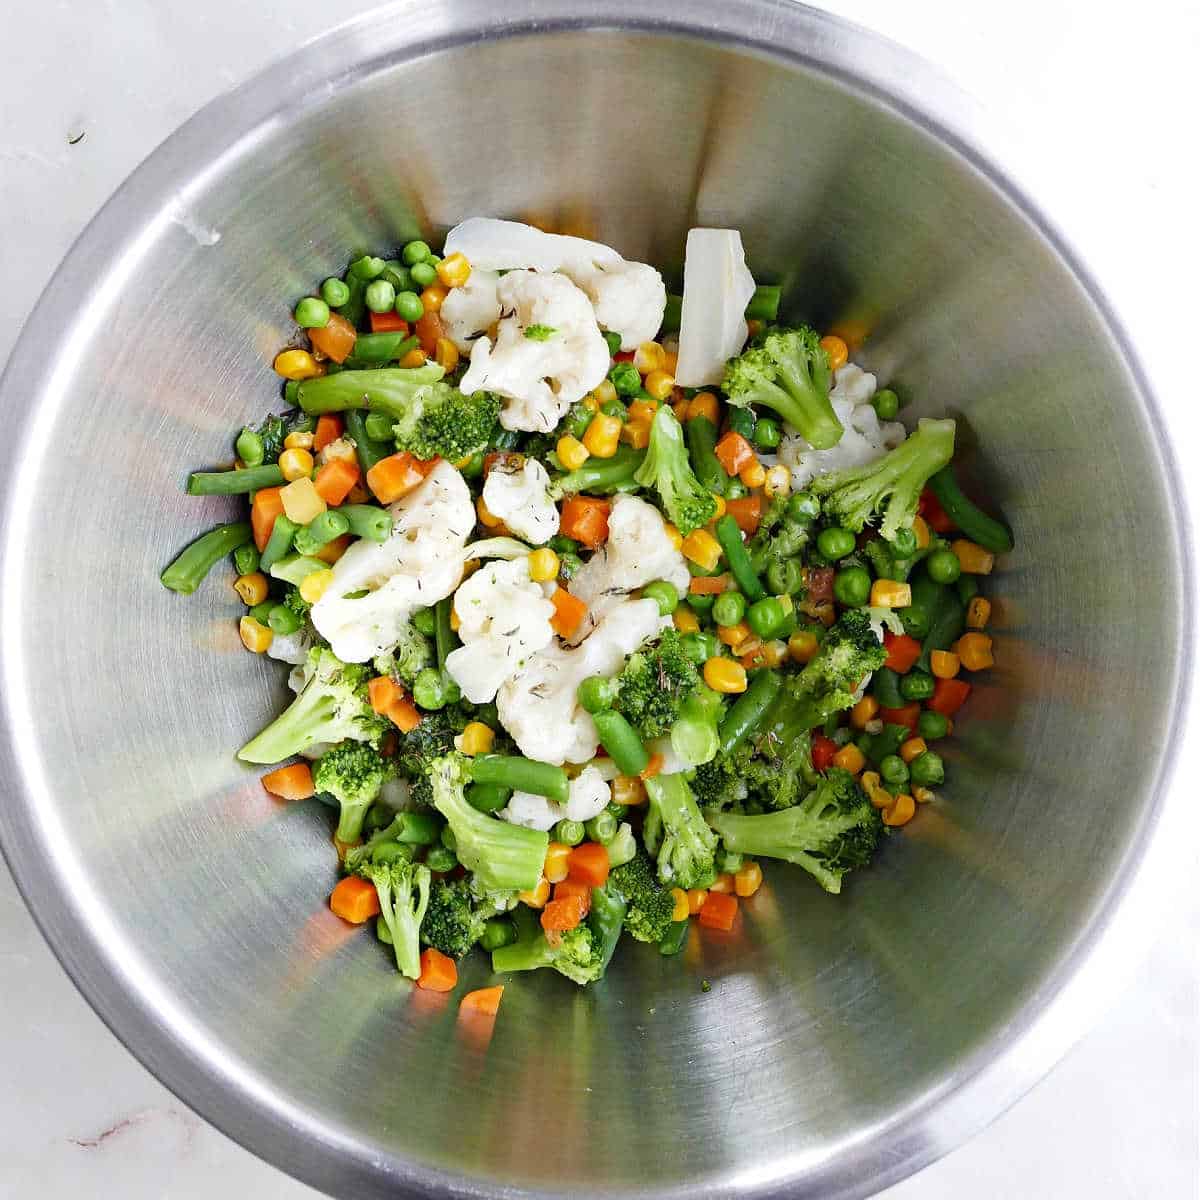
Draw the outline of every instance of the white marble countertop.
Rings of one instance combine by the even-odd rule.
[[[1139,344],[1179,445],[1195,445],[1200,426],[1192,358],[1197,268],[1195,114],[1199,109],[1200,16],[1178,0],[1145,0],[1116,22],[1086,0],[1012,0],[1004,6],[951,5],[944,0],[830,0],[825,6],[893,37],[931,58],[980,102],[1002,161],[1015,170],[1088,261]],[[122,0],[118,3],[9,5],[5,23],[5,68],[0,83],[0,362],[6,357],[21,322],[74,236],[136,163],[205,101],[327,26],[372,6],[355,0],[332,7],[317,0],[208,1]],[[1147,956],[1104,1020],[1020,1103],[967,1145],[887,1193],[888,1200],[1143,1200],[1192,1200],[1200,1187],[1200,1004],[1195,947],[1200,905],[1189,884],[1163,924],[1147,937]],[[291,1200],[318,1195],[254,1158],[201,1120],[157,1083],[110,1034],[75,991],[36,931],[7,873],[0,870],[0,1196],[194,1200],[218,1195]],[[1191,786],[1185,763],[1176,786]]]

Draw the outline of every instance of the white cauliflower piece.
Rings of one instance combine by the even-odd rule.
[[[321,465],[334,460],[343,458],[352,461],[357,461],[355,444],[353,440],[345,437],[341,437],[329,442],[318,452],[317,461]]]
[[[550,478],[545,468],[537,459],[525,458],[522,463],[518,457],[505,455],[494,463],[483,485],[482,494],[485,506],[493,515],[500,518],[513,533],[534,545],[544,544],[559,531],[560,511],[549,494]]]
[[[743,313],[755,290],[754,279],[747,267],[740,232],[728,229],[693,228],[687,233],[678,356],[675,379],[682,386],[695,387],[721,383],[727,359],[740,353],[748,335],[748,327]]]
[[[386,542],[356,541],[334,565],[332,583],[310,611],[311,622],[343,662],[366,662],[394,648],[415,609],[428,606],[452,593],[462,578],[464,557],[462,551],[477,519],[469,490],[460,473],[450,464],[442,460],[418,488],[389,506],[394,528]],[[348,597],[355,592],[367,593],[353,600]]]
[[[446,668],[469,702],[479,704],[491,701],[502,683],[522,667],[530,654],[547,646],[553,639],[554,604],[544,597],[540,584],[529,578],[529,560],[527,556],[508,561],[498,560],[478,570],[460,586],[454,597],[454,610],[460,622],[458,634],[462,644],[447,656]]]
[[[594,757],[599,740],[591,716],[578,704],[576,693],[580,682],[591,676],[616,674],[628,656],[670,624],[670,617],[662,617],[654,600],[619,600],[591,635],[579,647],[567,648],[553,642],[530,657],[523,668],[501,686],[496,698],[500,720],[526,757],[554,764],[588,762]]]
[[[307,660],[308,653],[315,641],[311,627],[306,622],[294,633],[285,635],[275,634],[266,651],[267,656],[275,660],[297,666],[304,664]]]
[[[611,247],[581,238],[545,233],[522,223],[489,218],[470,218],[451,230],[445,241],[445,254],[462,252],[472,264],[472,272],[481,267],[488,271],[523,269],[564,273],[591,298],[600,327],[620,334],[622,349],[629,350],[654,337],[661,326],[666,302],[666,287],[659,272],[649,264],[627,261]]]
[[[497,291],[504,313],[499,323],[495,346],[487,336],[480,337],[472,349],[470,364],[459,385],[464,395],[487,389],[506,399],[499,421],[507,429],[550,433],[569,408],[605,378],[611,357],[586,295],[565,276],[517,269],[501,278]],[[525,335],[530,326],[548,327],[552,332],[545,339]]]
[[[607,541],[573,577],[570,584],[570,592],[588,605],[588,614],[574,640],[578,642],[588,635],[612,608],[623,601],[630,592],[655,580],[667,580],[684,595],[689,587],[690,575],[685,560],[667,535],[664,519],[658,510],[646,501],[627,493],[615,497],[609,519],[609,536]]]
[[[589,766],[570,782],[567,805],[561,805],[542,796],[524,792],[514,792],[506,808],[497,815],[512,823],[547,832],[560,820],[588,821],[604,810],[611,798],[610,787],[596,767]]]
[[[502,311],[497,289],[501,276],[496,272],[473,265],[466,284],[449,290],[439,313],[447,335],[463,354],[469,354],[476,340],[485,334],[499,321]]]
[[[814,477],[836,470],[866,465],[876,460],[903,441],[906,435],[905,427],[897,422],[881,423],[870,402],[876,391],[876,376],[863,371],[856,364],[848,363],[836,371],[830,397],[833,409],[845,432],[837,445],[827,450],[813,450],[806,441],[789,426],[785,426],[785,435],[779,448],[779,460],[790,468],[793,489],[803,489]]]

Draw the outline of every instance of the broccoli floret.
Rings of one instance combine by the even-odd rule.
[[[793,559],[800,554],[809,541],[810,533],[805,523],[787,518],[787,497],[776,496],[769,504],[754,535],[746,547],[756,574],[765,575],[773,564]]]
[[[340,815],[335,837],[343,843],[355,842],[359,839],[368,809],[378,796],[384,783],[396,774],[395,760],[382,757],[375,748],[366,743],[346,740],[333,747],[318,760],[313,771],[313,784],[317,791],[334,796],[340,807]]]
[[[276,461],[284,447],[284,440],[290,433],[298,431],[311,431],[313,427],[313,419],[307,414],[294,408],[282,414],[269,414],[255,431],[247,428],[245,432],[256,432],[263,439],[263,461],[268,463]]]
[[[482,935],[487,918],[475,910],[467,882],[461,879],[453,882],[440,881],[434,885],[420,931],[421,941],[456,959],[463,957]]]
[[[780,858],[805,868],[829,893],[839,894],[845,873],[868,863],[878,847],[884,829],[880,812],[871,805],[864,791],[847,771],[832,767],[818,786],[799,803],[783,811],[759,815],[728,813],[709,813],[707,818],[728,851],[757,857]]]
[[[291,587],[286,594],[282,603],[287,608],[303,620],[307,620],[311,606],[301,595],[298,587]]]
[[[839,470],[817,476],[809,485],[812,492],[822,498],[822,512],[845,528],[859,532],[874,515],[881,514],[880,535],[891,542],[900,530],[911,526],[922,490],[930,477],[949,463],[953,457],[956,425],[953,419],[934,420],[921,419],[916,430],[904,442],[875,461],[864,466]]]
[[[749,743],[744,743],[730,753],[718,755],[697,767],[690,777],[690,787],[700,808],[718,810],[740,802],[749,795],[748,774],[748,764],[754,749]]]
[[[634,476],[635,481],[644,487],[656,490],[670,519],[684,535],[704,525],[716,515],[716,499],[700,482],[691,467],[681,425],[670,408],[664,404],[659,406],[651,423],[649,441],[645,457]]]
[[[512,824],[477,810],[467,801],[464,791],[468,778],[465,758],[458,754],[449,754],[433,761],[429,769],[433,805],[447,820],[455,839],[455,850],[461,864],[475,874],[481,886],[490,891],[531,891],[538,885],[549,839],[545,832]]]
[[[357,873],[360,867],[374,856],[376,849],[386,844],[391,844],[389,852],[393,858],[399,854],[410,859],[416,859],[416,848],[405,844],[402,850],[395,844],[404,826],[406,813],[397,813],[390,823],[376,830],[360,845],[350,847],[344,852],[343,867],[347,874]]]
[[[794,328],[771,328],[759,339],[759,343],[728,362],[722,386],[732,404],[741,407],[760,404],[774,411],[815,449],[828,449],[840,442],[844,431],[829,399],[831,373],[826,352],[819,344],[819,335],[808,326]]]
[[[623,896],[628,906],[624,922],[626,930],[638,941],[658,944],[672,923],[673,899],[670,888],[663,885],[658,878],[653,862],[643,853],[638,853],[633,859],[610,872],[608,886]]]
[[[700,679],[695,666],[682,649],[680,636],[675,629],[667,629],[657,644],[632,654],[616,680],[616,694],[613,707],[631,723],[643,739],[651,740],[665,734],[672,726],[686,697],[694,691]]]
[[[525,906],[521,906],[512,914],[518,935],[517,941],[492,953],[492,970],[497,973],[507,973],[551,967],[581,986],[601,978],[605,966],[600,949],[588,924],[584,923],[556,937],[553,946],[548,940],[532,910]]]
[[[430,898],[431,873],[424,865],[401,860],[378,863],[368,860],[359,866],[357,874],[373,883],[378,895],[382,918],[390,935],[397,967],[404,976],[415,980],[420,974],[420,930]]]
[[[418,806],[432,805],[432,793],[429,778],[430,767],[435,760],[454,751],[454,740],[470,720],[459,705],[448,705],[443,709],[423,714],[420,723],[401,740],[398,751],[398,763],[401,774],[410,781],[412,802]]]
[[[343,663],[327,647],[319,646],[310,651],[304,667],[305,681],[300,692],[290,706],[237,753],[240,760],[251,763],[266,764],[279,762],[318,743],[336,743],[347,739],[375,743],[389,728],[390,722],[373,712],[367,697],[368,667]]]
[[[499,414],[501,403],[498,396],[482,391],[466,396],[460,391],[447,385],[440,385],[424,395],[421,409],[398,421],[393,430],[398,448],[410,452],[420,459],[426,460],[440,456],[453,463],[469,457],[486,447]]]
[[[706,825],[683,774],[663,775],[659,774],[645,781],[649,804],[643,828],[643,839],[648,851],[657,857],[659,879],[664,883],[686,889],[694,887],[712,873],[717,838]]]
[[[432,640],[421,633],[410,623],[404,626],[396,645],[389,653],[376,657],[373,664],[378,675],[392,675],[410,689],[420,671],[434,663],[434,646]]]
[[[822,723],[829,716],[853,703],[853,693],[863,678],[883,665],[888,656],[871,627],[869,615],[860,608],[845,612],[826,632],[815,655],[798,675],[786,682],[784,690],[802,703],[806,700],[815,706],[816,719],[809,720],[802,727],[809,730]]]

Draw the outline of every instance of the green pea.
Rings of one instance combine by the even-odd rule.
[[[412,685],[412,698],[418,706],[429,711],[435,711],[445,707],[448,701],[446,679],[441,670],[429,666],[418,673]]]
[[[263,438],[255,431],[248,429],[243,429],[236,440],[235,449],[237,455],[248,468],[263,465],[265,454],[265,446]]]
[[[249,609],[248,615],[260,624],[265,625],[269,625],[270,614],[279,606],[279,601],[268,599]]]
[[[944,764],[940,755],[927,750],[915,758],[909,766],[911,778],[914,785],[926,787],[937,786],[944,782]]]
[[[364,427],[368,437],[372,440],[390,442],[394,436],[395,418],[383,412],[370,412],[364,419]]]
[[[398,293],[412,290],[412,281],[410,272],[400,260],[390,260],[386,263],[385,268],[380,277],[391,283]]]
[[[430,637],[434,636],[436,625],[436,617],[432,607],[418,609],[412,614],[411,621],[415,628],[422,634]]]
[[[256,547],[250,542],[234,550],[233,558],[235,569],[239,575],[246,575],[258,571],[260,564],[260,555]]]
[[[410,271],[413,283],[423,288],[430,286],[436,282],[437,278],[436,270],[433,264],[423,261],[411,266]]]
[[[642,597],[653,600],[657,603],[660,615],[666,616],[671,614],[678,605],[680,597],[677,588],[667,580],[658,580],[645,585],[642,590]]]
[[[774,596],[768,596],[758,601],[750,607],[746,614],[746,619],[752,631],[761,638],[774,638],[781,630],[788,616],[780,600]]]
[[[729,409],[727,418],[729,429],[747,439],[751,439],[754,435],[756,424],[756,419],[752,409],[732,406]]]
[[[609,416],[615,417],[623,423],[627,421],[628,413],[624,404],[616,397],[605,402],[602,406],[601,411],[605,414]]]
[[[891,547],[894,557],[898,559],[906,559],[912,557],[918,549],[917,535],[910,527],[902,527],[896,533],[891,542]]]
[[[298,302],[293,314],[297,325],[303,328],[321,328],[327,325],[330,317],[330,308],[327,302],[315,297],[305,297]]]
[[[754,441],[757,448],[765,452],[774,450],[779,446],[781,439],[781,431],[779,423],[774,418],[762,417],[758,421],[754,431]]]
[[[856,543],[855,535],[849,530],[834,526],[822,530],[817,539],[817,549],[824,558],[831,562],[837,561],[848,555],[854,550]]]
[[[479,811],[487,813],[498,811],[506,806],[513,790],[501,785],[477,783],[473,782],[466,787],[465,796],[472,807]]]
[[[395,290],[392,284],[385,280],[377,279],[368,284],[364,294],[364,300],[367,308],[371,311],[377,313],[385,313],[392,310],[395,300]]]
[[[964,605],[980,593],[980,587],[978,580],[974,575],[963,574],[958,577],[956,584],[957,593]]]
[[[442,845],[434,845],[427,852],[425,858],[425,864],[432,872],[445,873],[454,869],[458,864],[456,853]]]
[[[407,243],[401,251],[401,257],[404,264],[411,267],[416,264],[426,261],[432,253],[429,245],[422,240],[414,240]]]
[[[495,917],[490,919],[486,923],[479,943],[483,950],[489,953],[502,948],[515,942],[518,936],[515,927],[510,919],[506,917]]]
[[[424,306],[419,295],[415,291],[408,290],[397,292],[394,303],[394,311],[403,319],[410,322],[417,322],[424,314]]]
[[[715,622],[722,626],[733,626],[741,622],[746,613],[746,600],[743,594],[737,591],[726,591],[716,597],[712,609],[712,615]]]
[[[683,636],[680,641],[680,645],[685,655],[693,662],[699,665],[704,663],[719,653],[720,649],[720,643],[714,634],[703,632],[693,632]]]
[[[284,604],[278,604],[271,610],[267,623],[273,632],[281,636],[287,636],[298,631],[303,623],[302,618]]]
[[[961,576],[961,566],[956,555],[950,549],[938,549],[929,555],[926,561],[926,569],[930,579],[939,584],[948,584],[956,582]]]
[[[774,594],[791,594],[797,592],[802,584],[802,569],[800,565],[795,559],[791,558],[772,562],[767,569],[767,585]]]
[[[927,741],[937,740],[946,736],[949,728],[949,719],[942,714],[931,710],[922,711],[918,719],[917,733]]]
[[[891,790],[904,786],[909,780],[910,774],[908,766],[898,755],[892,754],[884,757],[879,765],[879,772],[882,779]]]
[[[342,280],[336,277],[329,277],[321,284],[320,291],[321,297],[331,309],[343,306],[350,300],[351,292],[349,286]]]
[[[713,608],[716,597],[711,594],[702,594],[689,592],[685,602],[697,613],[705,614],[710,613]]]
[[[749,494],[749,489],[737,478],[729,478],[724,486],[723,493],[726,499],[738,499],[743,498]]]
[[[347,273],[364,281],[372,280],[378,277],[386,267],[385,261],[378,257],[367,255],[352,262],[349,267]]]
[[[583,841],[586,831],[583,822],[564,818],[555,825],[553,832],[553,840],[568,846],[574,846]]]
[[[641,390],[641,378],[639,372],[632,362],[620,362],[613,365],[608,374],[609,379],[619,395],[633,395]]]
[[[569,582],[584,565],[581,557],[573,553],[560,554],[560,573],[565,581]]]
[[[585,823],[585,827],[588,837],[592,840],[603,844],[611,841],[616,834],[619,823],[616,817],[606,809]]]
[[[838,602],[847,607],[859,607],[866,604],[870,594],[871,580],[869,572],[861,566],[851,566],[838,571],[834,577],[833,586],[834,595]]]
[[[482,476],[485,456],[483,451],[476,451],[469,459],[465,465],[460,468],[460,472],[464,478],[469,480],[478,478]]]
[[[606,331],[602,334],[610,352],[610,358],[621,351],[622,339],[620,334],[612,331]]]
[[[627,810],[625,806],[614,801],[610,801],[605,810],[613,815],[621,822],[627,814]]]
[[[820,515],[820,501],[815,495],[806,491],[800,491],[791,495],[788,501],[786,509],[787,516],[794,521],[801,522],[808,522]]]
[[[898,395],[892,390],[887,388],[877,391],[871,401],[872,405],[881,421],[891,421],[895,419],[900,407]]]
[[[899,689],[902,697],[908,701],[929,699],[934,694],[935,682],[933,676],[923,671],[914,669],[900,678]]]

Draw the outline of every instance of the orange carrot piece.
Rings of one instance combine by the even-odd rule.
[[[903,725],[911,730],[915,730],[920,716],[920,703],[915,701],[896,709],[880,708],[878,716],[887,724]]]
[[[762,516],[763,499],[760,492],[746,497],[726,501],[726,510],[728,514],[732,515],[739,529],[748,535],[752,535],[757,532]]]
[[[427,309],[423,315],[415,324],[413,331],[418,338],[421,348],[427,356],[431,357],[435,356],[438,339],[446,337],[445,328],[437,312]]]
[[[313,348],[338,363],[344,362],[353,349],[358,336],[352,323],[338,313],[331,313],[328,323],[324,327],[308,329],[309,342]]]
[[[323,414],[318,418],[314,434],[313,447],[314,451],[319,452],[332,442],[337,440],[342,436],[343,430],[342,418],[335,414]]]
[[[427,947],[422,953],[420,959],[421,970],[416,984],[423,989],[440,992],[448,992],[457,985],[457,968],[454,960],[432,947]]]
[[[291,764],[268,773],[262,777],[262,783],[267,792],[287,800],[300,800],[313,796],[315,792],[311,770],[307,762]]]
[[[381,503],[390,504],[415,489],[424,480],[424,473],[413,455],[407,452],[400,452],[380,460],[367,472],[367,485]]]
[[[665,759],[663,753],[655,752],[651,756],[647,765],[640,774],[639,778],[645,780],[653,778],[661,772],[665,763]]]
[[[595,497],[576,495],[565,501],[561,511],[560,531],[562,535],[578,541],[589,549],[595,550],[608,539],[608,518],[612,507],[609,501]]]
[[[689,593],[696,595],[718,595],[726,591],[729,583],[729,576],[725,574],[711,576],[693,576],[689,583]]]
[[[705,927],[728,932],[732,927],[738,911],[738,901],[735,895],[710,890],[698,916],[699,923]]]
[[[331,910],[342,919],[353,924],[361,924],[382,912],[375,887],[366,880],[356,876],[347,876],[339,881],[331,893],[329,903]]]
[[[343,503],[351,490],[359,481],[361,474],[358,464],[345,459],[337,458],[324,463],[318,470],[314,480],[314,488],[327,505],[335,507]]]
[[[410,732],[418,726],[421,719],[420,712],[408,697],[403,697],[389,708],[386,714],[401,731],[405,733]]]
[[[739,433],[729,429],[716,444],[715,453],[727,475],[736,476],[745,467],[756,461],[756,456],[749,442]]]
[[[333,539],[316,552],[315,557],[321,561],[332,565],[337,562],[349,547],[352,541],[351,535],[346,534]]]
[[[610,865],[608,851],[603,845],[595,842],[584,842],[574,848],[568,860],[568,877],[591,887],[603,887],[609,875]]]
[[[380,715],[387,715],[391,707],[406,697],[402,688],[389,676],[382,675],[372,678],[368,683],[368,698],[373,711]]]
[[[379,313],[372,311],[368,314],[372,333],[389,332],[399,332],[407,335],[410,325],[394,311]]]
[[[581,906],[583,916],[586,917],[590,910],[592,897],[591,892],[591,886],[581,881],[568,878],[561,881],[555,885],[554,894],[554,900],[572,898],[577,899]]]
[[[255,543],[260,552],[264,550],[269,540],[276,518],[284,512],[281,496],[282,486],[262,488],[255,494],[251,509],[251,521]]]
[[[577,631],[588,611],[586,603],[578,599],[565,589],[558,587],[550,598],[555,610],[550,623],[555,633],[564,638],[569,638]]]
[[[541,911],[540,921],[543,929],[548,932],[565,932],[577,928],[583,919],[582,904],[577,896],[570,895],[560,898],[556,898],[547,903]]]
[[[488,1016],[494,1016],[498,1011],[504,990],[504,985],[490,987],[474,990],[465,994],[460,1003],[460,1013],[477,1013]]]

